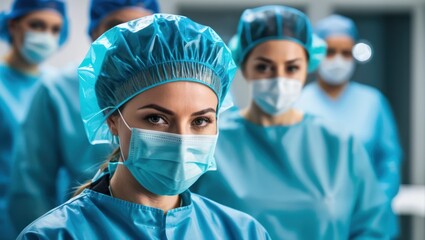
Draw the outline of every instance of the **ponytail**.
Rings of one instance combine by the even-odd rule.
[[[118,160],[120,156],[120,149],[119,147],[112,152],[112,153],[103,164],[99,168],[102,173],[108,166],[110,162],[114,162]],[[92,181],[90,180],[88,181],[77,188],[77,189],[72,197],[74,197],[78,195],[85,189],[89,188],[92,183]]]

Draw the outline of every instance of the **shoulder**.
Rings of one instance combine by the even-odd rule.
[[[19,235],[18,239],[23,239],[44,238],[49,239],[56,238],[60,236],[64,237],[65,239],[72,238],[76,233],[75,229],[69,226],[75,226],[80,223],[84,222],[85,217],[82,213],[87,204],[90,200],[89,201],[88,195],[83,192],[83,193],[71,199],[46,213],[42,216],[37,219],[25,228]]]
[[[241,232],[246,231],[245,234],[251,233],[255,233],[259,239],[268,239],[268,235],[266,231],[262,225],[250,215],[223,205],[195,193],[191,193],[192,197],[192,200],[195,210],[202,213],[209,213],[200,215],[204,217],[211,218],[212,222],[218,223],[221,225],[216,227],[226,230],[230,228],[239,229]]]
[[[351,82],[349,86],[351,92],[356,94],[356,95],[360,96],[364,99],[365,98],[369,100],[371,99],[374,100],[378,101],[382,98],[384,97],[382,93],[377,88],[363,84],[355,82]]]

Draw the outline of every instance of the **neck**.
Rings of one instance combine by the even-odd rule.
[[[293,125],[302,121],[303,117],[303,113],[298,111],[294,109],[291,109],[284,113],[279,115],[273,116],[275,115],[270,115],[261,110],[255,103],[251,103],[250,107],[242,111],[242,116],[249,121],[258,125],[264,126],[285,125]]]
[[[318,81],[318,83],[321,88],[330,98],[335,99],[339,97],[342,93],[346,86],[347,86],[348,82],[344,82],[343,84],[337,85],[331,85],[327,83],[321,78],[319,76]]]
[[[162,196],[154,194],[150,192],[141,186],[124,165],[119,165],[116,170],[110,181],[110,186],[113,196],[116,198],[150,207],[157,208],[162,210],[166,213],[170,210],[176,208],[180,206],[180,198],[178,195],[172,196]]]
[[[14,48],[6,55],[5,59],[5,63],[14,69],[24,73],[32,74],[36,74],[38,71],[38,65],[29,63],[24,59],[16,48]]]

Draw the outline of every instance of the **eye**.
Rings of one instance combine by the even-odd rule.
[[[45,23],[43,21],[37,20],[33,20],[28,23],[28,24],[31,30],[38,31],[46,31],[46,27],[47,27]]]
[[[143,119],[146,121],[150,124],[155,125],[162,125],[167,124],[167,122],[164,117],[163,117],[160,115],[151,115],[147,116]]]
[[[260,73],[263,73],[271,71],[271,66],[267,65],[269,64],[262,63],[257,64],[255,66],[255,70]]]
[[[345,58],[351,58],[352,56],[352,51],[348,50],[343,50],[342,52],[342,56]]]
[[[55,35],[59,34],[60,30],[61,32],[61,27],[59,26],[53,26],[51,32]]]
[[[327,57],[333,57],[336,53],[336,49],[332,48],[328,48],[327,53]]]
[[[297,72],[300,68],[298,65],[288,65],[286,68],[287,73],[293,73]]]
[[[205,127],[213,122],[212,121],[209,117],[199,117],[195,119],[192,122],[192,126],[197,128],[201,128]]]

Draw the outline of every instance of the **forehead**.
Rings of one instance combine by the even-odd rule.
[[[128,8],[124,8],[111,12],[113,13],[109,13],[102,21],[101,24],[104,24],[111,20],[116,21],[122,22],[122,23],[126,22],[143,17],[148,16],[153,14],[148,10],[138,7],[126,7]]]
[[[160,85],[147,90],[137,95],[128,102],[135,104],[152,104],[152,103],[164,105],[170,105],[177,106],[183,104],[188,105],[188,104],[194,107],[204,107],[206,104],[209,107],[216,107],[218,100],[217,96],[213,90],[209,87],[203,84],[195,82],[185,81],[178,81],[176,82],[171,82]]]
[[[352,48],[354,45],[354,41],[351,37],[340,35],[342,36],[332,36],[327,38],[326,41],[329,49],[330,48]]]
[[[293,41],[287,40],[271,40],[260,44],[255,47],[250,54],[249,58],[263,57],[274,60],[286,60],[289,58],[300,58],[305,57],[305,51],[303,47],[299,44]]]
[[[63,21],[62,16],[59,12],[58,12],[54,10],[46,9],[44,10],[39,10],[29,13],[22,18],[22,20],[27,21],[35,20],[39,20],[43,21],[47,23],[54,24],[62,24]]]

